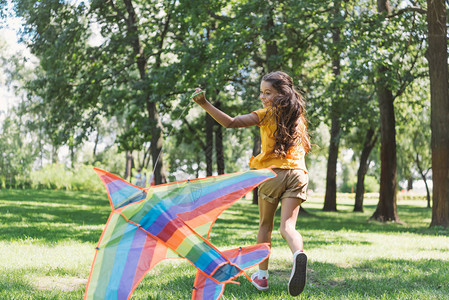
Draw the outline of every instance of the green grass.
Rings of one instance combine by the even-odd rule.
[[[423,196],[398,196],[398,214],[407,225],[367,222],[377,205],[377,195],[366,195],[364,213],[352,213],[354,194],[339,194],[338,203],[339,212],[322,212],[323,195],[312,195],[303,206],[309,214],[300,216],[297,227],[303,236],[305,250],[309,258],[307,287],[298,299],[447,299],[449,292],[449,229],[429,228],[431,213]],[[0,190],[0,299],[82,299],[96,245],[110,211],[106,194],[63,191]],[[196,269],[184,260],[165,260],[149,272],[134,293],[132,299],[190,299]],[[279,217],[277,217],[273,236],[270,266],[270,290],[264,293],[259,292],[242,276],[237,279],[240,285],[227,284],[222,299],[289,299],[286,288],[291,266],[291,253],[279,233]],[[222,214],[212,229],[211,240],[218,248],[223,249],[255,244],[259,212],[249,199],[242,199]],[[256,267],[247,272],[252,273]]]

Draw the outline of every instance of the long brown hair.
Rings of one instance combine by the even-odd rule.
[[[297,92],[293,85],[292,78],[287,74],[280,71],[276,71],[265,75],[262,79],[263,81],[270,82],[272,86],[278,93],[274,98],[272,103],[273,111],[275,117],[277,128],[274,133],[275,143],[273,153],[280,156],[285,157],[288,151],[292,146],[300,144],[303,146],[306,153],[310,150],[311,146],[307,130],[305,114],[306,113],[305,102],[301,94]]]

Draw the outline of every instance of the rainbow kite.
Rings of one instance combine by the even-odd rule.
[[[192,299],[217,299],[221,297],[226,283],[234,283],[233,279],[242,274],[251,280],[243,271],[258,264],[269,256],[270,250],[268,244],[261,244],[224,251],[220,251],[209,242],[209,234],[212,226],[220,214],[231,205],[262,182],[276,175],[269,169],[256,170],[199,179],[178,182],[146,188],[137,187],[108,172],[95,168],[107,190],[112,210],[104,230],[99,240],[86,289],[84,299],[129,299],[132,293],[146,274],[159,262],[166,258],[184,257],[198,269],[193,289]]]

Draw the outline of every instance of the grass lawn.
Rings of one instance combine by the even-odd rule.
[[[398,214],[405,225],[368,222],[377,204],[377,195],[365,195],[365,213],[352,213],[354,194],[339,194],[337,200],[339,212],[322,212],[323,195],[312,195],[303,206],[309,214],[299,216],[298,229],[303,236],[305,250],[309,258],[307,287],[298,299],[449,299],[449,230],[441,228],[428,228],[432,211],[426,207],[425,197],[406,197],[398,194]],[[0,190],[0,299],[82,299],[96,245],[110,212],[106,194],[62,191]],[[184,260],[165,260],[149,272],[134,293],[131,299],[190,299],[196,269]],[[237,279],[241,285],[227,284],[222,299],[289,299],[286,286],[291,269],[291,253],[279,233],[279,216],[276,221],[272,244],[272,254],[270,262],[270,290],[264,293],[259,292],[242,276]],[[252,205],[250,199],[241,199],[221,215],[211,231],[211,242],[221,249],[255,244],[258,220],[257,206]]]

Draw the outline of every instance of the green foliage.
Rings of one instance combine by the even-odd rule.
[[[15,115],[13,111],[10,117],[5,118],[0,124],[0,188],[24,188],[29,187],[29,181],[27,177],[31,169],[32,165],[38,154],[35,147],[34,148],[31,142],[35,140],[31,137],[29,137],[23,132],[24,126],[19,122],[15,121],[14,117]],[[24,139],[29,139],[28,144]]]
[[[339,192],[344,193],[354,193],[356,184],[357,182],[354,180],[350,181],[344,181],[339,187]]]
[[[36,76],[28,80],[25,86],[28,92],[27,105],[23,107],[24,113],[41,115],[45,114],[45,119],[34,120],[45,132],[51,139],[54,145],[67,145],[74,147],[86,140],[89,129],[98,121],[96,117],[100,110],[96,105],[96,101],[92,104],[93,99],[98,98],[99,90],[93,84],[89,85],[80,82],[79,77],[88,77],[88,67],[92,65],[86,61],[86,50],[85,46],[88,35],[88,21],[80,16],[86,8],[83,3],[76,7],[68,3],[53,1],[12,1],[17,16],[22,18],[24,22],[22,39],[28,42],[32,53],[39,58],[40,65],[34,72]]]
[[[373,176],[366,175],[364,181],[365,193],[375,193],[379,192],[379,183],[377,179]],[[339,192],[344,193],[355,193],[357,182],[357,178],[352,178],[351,180],[347,181],[343,181],[341,185],[339,185]]]
[[[401,155],[398,158],[398,169],[399,181],[411,179],[422,179],[422,176],[426,176],[432,166],[431,157],[431,140],[430,117],[430,99],[429,90],[419,88],[422,86],[429,86],[428,79],[419,79],[414,82],[405,92],[401,98],[396,102],[398,123],[397,130],[398,135],[397,142],[398,151]]]
[[[94,171],[91,166],[81,165],[74,170],[68,169],[64,164],[50,164],[39,170],[31,172],[30,178],[31,182],[31,187],[37,189],[47,189],[83,191],[102,191],[103,186],[97,175]]]
[[[427,116],[423,126],[408,126],[420,122],[420,110],[410,108],[413,101],[419,106],[426,100],[421,91],[426,91],[429,83],[424,81],[418,85],[409,84],[417,77],[426,75],[427,66],[424,59],[425,18],[415,10],[404,10],[389,18],[379,14],[374,1],[261,1],[257,0],[237,1],[184,0],[176,1],[116,1],[96,0],[89,3],[68,1],[12,0],[14,11],[25,23],[21,36],[40,63],[29,78],[9,69],[8,73],[22,76],[29,96],[23,102],[21,114],[8,121],[12,129],[14,122],[22,124],[13,130],[0,132],[0,149],[7,155],[19,159],[1,159],[1,186],[28,186],[31,166],[39,153],[38,166],[55,159],[51,152],[66,144],[77,155],[81,145],[95,133],[115,150],[83,156],[80,161],[86,164],[100,164],[114,173],[123,174],[125,163],[116,151],[133,151],[135,165],[150,168],[147,154],[155,125],[146,108],[153,102],[161,116],[164,137],[172,136],[162,144],[171,180],[184,176],[198,176],[204,173],[206,144],[213,145],[205,137],[204,114],[192,105],[187,108],[188,116],[180,117],[181,112],[188,104],[188,96],[197,85],[205,88],[210,99],[221,105],[221,109],[233,116],[250,112],[259,107],[258,92],[261,74],[280,68],[293,76],[296,86],[304,92],[308,105],[309,128],[314,146],[307,158],[310,171],[310,187],[315,190],[324,188],[328,135],[326,130],[333,114],[339,114],[342,130],[342,144],[360,156],[366,128],[379,128],[378,105],[376,101],[375,82],[385,82],[395,93],[398,115],[398,162],[400,179],[407,177],[407,170],[413,170],[410,153],[418,152],[426,170],[429,157]],[[246,168],[250,154],[255,130],[223,130],[226,173]],[[54,174],[45,182],[36,181],[35,186],[74,189],[85,189],[88,183],[75,183],[73,179],[56,180],[56,171],[47,171]],[[378,173],[379,164],[375,147],[371,158],[370,176]],[[354,185],[354,175],[345,178],[342,189],[349,192]],[[332,59],[341,59],[341,72],[337,77],[332,70]],[[130,25],[130,8],[136,13],[136,28]],[[393,13],[406,3],[391,0]],[[340,41],[333,41],[332,32],[340,29]],[[424,132],[412,141],[414,127]],[[379,74],[377,66],[387,66],[387,72]],[[140,70],[137,63],[145,58],[145,68]],[[25,137],[22,133],[33,129],[33,136]],[[4,142],[6,134],[16,142]],[[420,0],[413,3],[425,7],[425,2]],[[2,0],[0,7],[5,8],[6,2]],[[141,53],[134,52],[140,44]],[[17,65],[16,72],[23,66]]]
[[[365,182],[364,180],[365,186],[365,193],[378,193],[379,191],[379,181],[376,177],[368,175],[366,176],[365,177]]]

